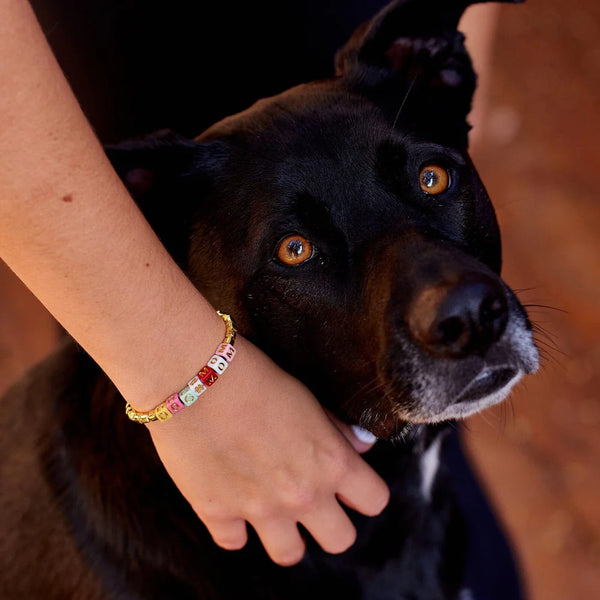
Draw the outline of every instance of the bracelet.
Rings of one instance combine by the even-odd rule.
[[[180,411],[196,402],[201,394],[217,381],[218,377],[224,372],[234,357],[236,352],[234,347],[236,331],[232,318],[228,315],[217,311],[218,315],[222,318],[226,326],[225,337],[205,366],[190,380],[184,388],[177,393],[171,395],[164,401],[153,409],[147,412],[138,412],[127,402],[125,410],[128,417],[133,421],[144,424],[156,421],[167,421]]]

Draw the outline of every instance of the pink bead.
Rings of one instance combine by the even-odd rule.
[[[186,407],[181,401],[177,393],[170,396],[166,399],[165,404],[168,410],[173,414],[174,414]]]
[[[235,348],[230,344],[222,343],[215,352],[215,354],[224,358],[230,363],[233,359],[236,352]]]

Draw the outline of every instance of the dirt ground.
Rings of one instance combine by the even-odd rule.
[[[600,152],[597,139],[600,128],[600,4],[595,0],[530,0],[522,7],[502,7],[495,46],[489,101],[482,134],[472,154],[496,207],[503,233],[506,280],[517,290],[536,324],[536,336],[544,356],[541,372],[525,381],[506,404],[467,421],[464,437],[476,467],[510,535],[522,564],[530,600],[593,600],[600,597],[600,452],[600,200]],[[0,390],[53,347],[55,324],[8,270],[0,264]]]

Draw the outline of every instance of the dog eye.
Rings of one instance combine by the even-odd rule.
[[[277,256],[280,262],[290,266],[294,266],[302,264],[313,256],[313,247],[310,241],[299,235],[292,235],[283,239],[280,243],[278,249]]]
[[[450,186],[451,181],[448,171],[440,166],[436,165],[427,165],[420,170],[420,186],[423,191],[428,194],[435,195],[439,194],[447,190]]]

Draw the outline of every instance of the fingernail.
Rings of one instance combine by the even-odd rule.
[[[364,443],[371,444],[377,441],[377,437],[367,430],[357,425],[352,425],[352,430],[356,438],[360,441]]]

